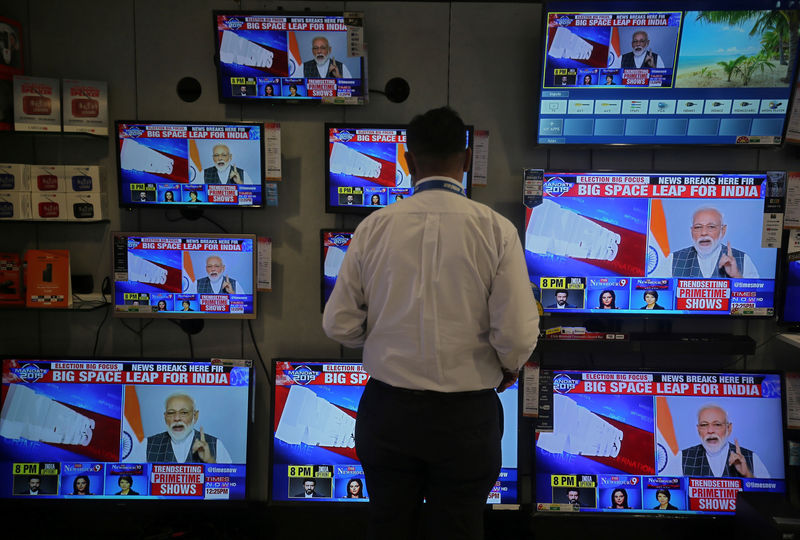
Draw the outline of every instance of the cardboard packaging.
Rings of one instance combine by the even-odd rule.
[[[32,219],[31,206],[31,192],[0,192],[0,220],[28,220]]]
[[[25,254],[25,306],[35,308],[67,308],[72,304],[70,267],[68,250],[28,250]]]

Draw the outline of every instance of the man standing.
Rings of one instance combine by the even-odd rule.
[[[332,55],[332,49],[327,38],[323,36],[315,36],[312,41],[312,51],[313,59],[306,61],[303,65],[305,78],[352,78],[348,68],[343,63],[336,60]]]
[[[414,196],[374,212],[359,224],[346,254],[336,284],[323,314],[323,327],[328,336],[349,347],[363,347],[363,365],[371,377],[361,398],[355,433],[356,448],[369,487],[371,511],[369,538],[483,538],[483,514],[489,490],[497,479],[501,463],[502,407],[496,394],[514,384],[519,370],[536,346],[539,314],[531,290],[517,229],[508,220],[492,210],[463,196],[460,179],[471,163],[471,150],[466,148],[465,127],[459,115],[449,108],[438,108],[414,118],[407,129],[407,161],[415,187]]]

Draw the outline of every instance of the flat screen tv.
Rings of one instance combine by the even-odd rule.
[[[255,318],[257,313],[256,274],[256,237],[252,235],[170,233],[138,233],[116,232],[112,234],[114,315],[120,317],[182,318]]]
[[[215,11],[213,15],[219,96],[221,101],[254,101],[277,103],[311,103],[361,105],[368,101],[363,14],[354,12],[261,12]]]
[[[606,371],[554,370],[542,374],[553,389],[542,397],[552,412],[551,422],[537,428],[535,455],[535,499],[537,511],[591,512],[612,514],[735,515],[737,491],[786,493],[782,384],[781,375],[762,373],[616,372]]]
[[[783,308],[781,314],[781,322],[793,328],[793,330],[800,331],[800,259],[787,261],[786,276],[784,282],[784,289]]]
[[[182,361],[149,359],[28,359],[3,358],[2,407],[0,414],[0,497],[18,499],[80,499],[189,500],[200,501],[245,499],[247,483],[247,445],[252,373],[249,361],[209,360]],[[205,444],[192,451],[193,442],[205,439]]]
[[[275,359],[273,363],[274,379],[270,499],[274,502],[301,504],[318,503],[360,503],[369,501],[369,485],[365,482],[363,469],[355,453],[354,432],[358,406],[365,385],[369,377],[361,363],[328,360]],[[499,395],[504,411],[505,422],[502,443],[502,468],[497,482],[487,497],[487,504],[519,504],[517,476],[517,448],[518,388],[516,384]],[[304,486],[307,479],[313,481],[318,497],[304,498]],[[348,497],[348,492],[358,484],[360,497]]]
[[[775,280],[778,248],[763,247],[768,176],[763,173],[672,173],[544,172],[543,196],[526,198],[524,250],[531,282],[540,288],[543,310],[553,313],[654,316],[680,315],[773,316],[775,312]]]
[[[413,194],[411,175],[405,157],[406,147],[406,125],[396,124],[326,123],[324,145],[326,184],[326,212],[337,213],[367,214]],[[471,170],[462,176],[462,187],[466,196],[471,197],[472,178]],[[473,126],[467,126],[466,141],[469,148],[473,143]]]
[[[335,229],[322,229],[320,233],[321,265],[321,306],[323,310],[334,288],[339,271],[353,234],[353,230]]]
[[[538,134],[539,144],[756,145],[781,145],[785,134],[788,106],[792,96],[800,10],[775,8],[780,2],[760,0],[707,1],[681,0],[642,0],[635,2],[552,2],[545,6]]]
[[[219,207],[250,208],[263,206],[265,149],[264,124],[238,123],[147,122],[118,120],[116,124],[120,206],[124,208],[157,207],[189,207],[196,208]]]

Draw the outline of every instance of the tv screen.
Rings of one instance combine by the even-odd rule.
[[[299,13],[277,12],[272,13],[215,11],[214,16],[215,42],[219,96],[221,101],[310,102],[329,104],[360,105],[368,102],[368,88],[366,78],[366,55],[363,14],[354,12],[324,13],[309,11]]]
[[[645,0],[634,3],[616,2],[560,2],[546,5],[538,133],[539,144],[698,144],[781,145],[785,132],[787,111],[793,88],[795,61],[794,52],[798,37],[796,21],[799,13],[796,9],[773,9],[776,3],[757,0],[735,0],[727,3],[680,0],[661,1]]]
[[[405,125],[338,123],[325,123],[326,212],[365,214],[412,195],[413,191],[410,171],[405,159],[406,145],[406,129]],[[471,196],[471,170],[462,176],[462,186],[467,196]],[[467,126],[467,147],[472,147],[473,126]]]
[[[354,432],[358,406],[365,385],[369,377],[360,362],[284,359],[273,360],[274,373],[272,462],[271,473],[271,501],[292,503],[327,502],[353,503],[368,502],[370,486],[365,482],[363,469],[355,453]],[[502,469],[497,482],[487,497],[487,504],[519,503],[517,476],[517,442],[518,388],[516,384],[499,395],[504,411],[504,432],[502,442]],[[305,498],[304,487],[307,480],[311,480],[317,496]],[[352,488],[362,497],[347,497]]]
[[[321,305],[323,310],[334,288],[339,271],[353,234],[353,230],[343,230],[323,229],[321,232],[320,244],[321,252]]]
[[[612,513],[657,513],[734,515],[738,491],[786,493],[781,378],[778,374],[739,373],[629,372],[554,370],[543,374],[545,383],[552,384],[550,393],[543,396],[552,413],[552,422],[537,428],[535,458],[535,500],[539,511],[551,510]]]
[[[616,315],[687,315],[770,316],[774,315],[777,248],[763,247],[768,177],[765,173],[654,173],[544,172],[543,197],[526,199],[525,254],[531,282],[541,288],[541,302],[546,312]]]
[[[225,123],[145,122],[120,120],[115,123],[118,145],[117,160],[119,171],[119,201],[122,208],[157,207],[232,207],[241,208],[262,206],[264,190],[264,124]]]
[[[254,235],[167,233],[135,233],[113,232],[113,283],[114,315],[123,317],[190,318],[244,318],[251,319],[256,317],[256,239]]]
[[[800,329],[800,259],[789,261],[788,260],[783,303],[783,308],[781,316],[781,321],[787,323]]]
[[[2,408],[0,415],[0,498],[70,499],[79,498],[103,499],[226,500],[245,499],[247,476],[247,440],[251,370],[249,361],[212,361],[59,359],[24,360],[3,359]]]

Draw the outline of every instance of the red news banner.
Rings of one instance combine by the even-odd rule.
[[[699,478],[690,478],[688,487],[689,503],[689,509],[696,511],[735,511],[736,507],[736,496],[737,492],[742,490],[742,480],[738,479],[721,479]]]
[[[406,143],[406,135],[403,133],[398,133],[394,131],[375,131],[359,130],[351,140],[351,142],[374,142],[397,143]]]
[[[299,20],[278,18],[269,18],[249,17],[245,19],[244,30],[264,30],[287,31],[325,31],[329,32],[340,31],[347,31],[347,26],[341,22],[330,22],[318,17],[308,18],[304,18]]]
[[[104,384],[196,385],[219,386],[229,386],[231,366],[204,364],[192,364],[146,363],[128,364],[109,362],[52,362],[48,371],[37,382],[52,382]],[[43,368],[45,364],[37,364]]]
[[[209,139],[232,140],[250,140],[250,131],[258,127],[242,126],[235,127],[225,126],[167,126],[147,125],[140,137],[144,138],[177,139]]]
[[[559,24],[563,26],[584,27],[625,27],[629,26],[642,27],[662,27],[669,26],[669,18],[673,13],[654,13],[622,14],[578,14],[568,13],[572,17],[571,21],[567,22],[560,18],[561,13],[550,13],[550,20],[559,20]]]
[[[585,373],[570,393],[624,395],[681,396],[741,396],[761,398],[761,380],[756,377],[745,375],[646,373]]]
[[[169,465],[153,464],[151,475],[151,494],[160,496],[175,495],[192,496],[190,495],[203,496],[204,478],[203,465]]]
[[[602,197],[659,198],[716,198],[757,199],[762,198],[763,177],[755,176],[726,176],[722,175],[698,176],[664,175],[576,175],[571,177],[567,174],[558,176],[565,180],[571,180],[575,182],[563,196]],[[549,175],[548,180],[557,175]]]
[[[218,251],[231,252],[242,252],[242,241],[234,239],[178,239],[140,238],[139,243],[135,246],[129,247],[129,249],[196,251],[207,251],[214,252]]]

